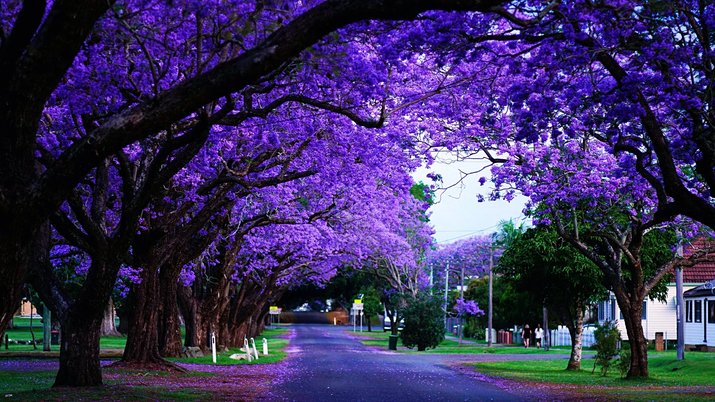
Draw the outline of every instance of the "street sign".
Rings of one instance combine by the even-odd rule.
[[[362,299],[354,299],[354,303],[361,304],[362,304]]]
[[[283,309],[276,306],[270,306],[269,309],[269,314],[274,315],[280,315],[282,310]]]
[[[364,304],[360,302],[361,303],[356,303],[358,302],[354,303],[353,302],[352,309],[358,311],[362,311],[363,309]]]

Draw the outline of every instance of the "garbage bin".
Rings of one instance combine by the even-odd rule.
[[[664,351],[664,333],[662,332],[656,332],[655,335],[655,347],[656,351]]]
[[[50,342],[51,340],[51,345],[59,345],[59,330],[51,330]]]
[[[389,342],[388,349],[391,350],[396,350],[397,348],[397,343],[399,336],[400,335],[390,335],[389,338]]]

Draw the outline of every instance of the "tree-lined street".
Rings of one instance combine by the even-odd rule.
[[[502,401],[523,400],[525,395],[512,393],[490,382],[479,379],[453,367],[467,362],[486,361],[549,359],[567,359],[569,354],[553,355],[456,355],[394,353],[364,346],[343,328],[323,325],[297,325],[293,328],[295,335],[291,342],[291,351],[286,362],[286,370],[274,385],[271,394],[266,400],[279,399],[297,401],[383,401],[414,400],[457,401],[494,400]]]

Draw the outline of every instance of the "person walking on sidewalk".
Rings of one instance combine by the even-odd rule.
[[[523,343],[525,348],[529,347],[531,332],[529,325],[530,324],[525,324],[525,325],[522,330],[522,334],[521,332]]]
[[[543,338],[544,332],[544,330],[542,329],[540,324],[537,324],[537,328],[534,331],[535,338],[535,342],[538,350],[539,349],[541,348],[541,343]]]

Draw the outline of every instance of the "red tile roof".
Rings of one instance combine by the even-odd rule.
[[[710,261],[708,262],[700,262],[691,267],[685,267],[683,270],[683,283],[704,283],[715,279],[715,261]],[[684,255],[687,256],[692,255],[695,251],[708,248],[715,249],[715,240],[711,238],[699,238],[684,247]]]

